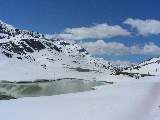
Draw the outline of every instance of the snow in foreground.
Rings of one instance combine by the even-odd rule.
[[[60,95],[50,96],[46,97],[24,98],[6,101],[0,101],[0,119],[3,120],[160,120],[160,80],[158,75],[155,77],[146,77],[139,80],[132,81],[128,82],[118,83],[111,85],[106,85],[96,90],[85,92]]]

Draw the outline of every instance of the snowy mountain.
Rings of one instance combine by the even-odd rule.
[[[135,73],[141,74],[139,75],[143,77],[146,76],[153,76],[158,74],[160,70],[160,57],[156,58],[153,58],[145,61],[137,65],[125,68],[124,68],[123,72],[133,73],[137,74]]]
[[[0,57],[1,59],[0,64],[0,68],[1,80],[25,80],[44,79],[66,78],[66,77],[73,78],[84,78],[88,79],[93,78],[102,73],[111,74],[114,68],[114,66],[109,62],[102,59],[93,58],[85,49],[81,47],[76,44],[72,44],[65,41],[52,38],[53,39],[49,39],[44,35],[37,32],[26,30],[21,30],[16,28],[1,21],[0,22]]]

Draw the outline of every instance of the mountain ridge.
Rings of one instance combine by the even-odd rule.
[[[71,72],[67,74],[72,74],[71,70],[72,71],[77,71],[79,75],[80,71],[76,68],[80,68],[81,72],[86,72],[85,70],[87,69],[92,72],[97,72],[101,73],[104,72],[108,74],[112,73],[114,69],[114,65],[113,65],[109,62],[102,59],[95,58],[90,55],[85,49],[81,47],[76,44],[72,44],[68,42],[62,40],[54,39],[56,38],[49,39],[45,37],[45,35],[39,33],[34,31],[25,30],[21,30],[5,23],[1,21],[0,22],[0,55],[7,60],[9,63],[10,59],[14,59],[14,61],[21,61],[27,60],[31,63],[39,64],[40,68],[51,70],[56,68],[58,73],[62,70]],[[24,61],[24,65],[25,67],[25,63]],[[7,58],[4,57],[5,55]]]

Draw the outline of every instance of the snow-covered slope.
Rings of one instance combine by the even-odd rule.
[[[141,80],[137,80],[134,82],[127,82],[122,84],[108,85],[107,84],[105,88],[97,90],[85,92],[73,94],[58,95],[54,96],[30,98],[23,98],[14,100],[4,101],[0,101],[0,107],[2,108],[0,114],[0,119],[9,120],[54,120],[52,119],[59,120],[159,120],[160,116],[159,111],[160,113],[160,87],[159,76],[155,77],[152,77],[148,79]]]
[[[145,61],[137,65],[131,67],[127,67],[129,68],[123,71],[127,72],[136,73],[142,74],[145,74],[156,75],[160,73],[160,57],[156,58],[153,58]]]
[[[42,79],[44,78],[49,79],[69,77],[73,77],[91,79],[87,76],[95,77],[101,73],[110,74],[113,70],[114,66],[107,61],[100,59],[94,58],[83,48],[75,44],[68,43],[68,42],[56,39],[47,39],[44,35],[37,32],[25,30],[21,30],[16,28],[1,21],[0,22],[0,59],[1,57],[0,66],[0,71],[1,75],[0,80],[27,80]]]

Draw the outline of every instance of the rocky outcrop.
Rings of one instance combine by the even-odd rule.
[[[8,100],[13,99],[17,99],[17,98],[7,95],[0,95],[0,100]]]

